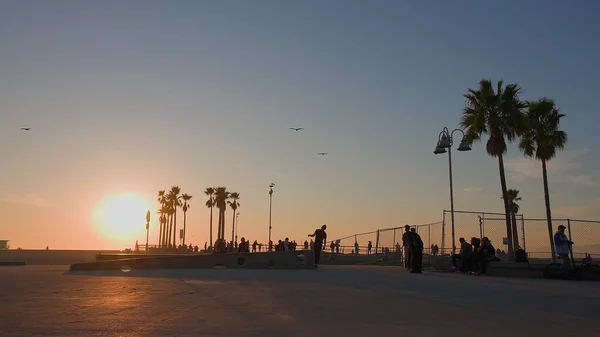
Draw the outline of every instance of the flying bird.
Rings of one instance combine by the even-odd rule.
[[[291,130],[297,131],[304,130],[304,128],[288,128]]]
[[[317,153],[318,155],[322,155],[323,156],[328,155],[328,153],[322,152],[321,153]]]
[[[23,127],[21,128],[20,129],[20,130],[25,131],[29,131],[32,129],[28,127]]]

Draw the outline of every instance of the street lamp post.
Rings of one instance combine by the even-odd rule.
[[[238,239],[238,235],[239,221],[239,217],[240,213],[238,212],[237,211],[236,217],[235,224],[236,222],[235,233],[235,242],[237,245]]]
[[[269,251],[272,251],[272,243],[271,245],[272,239],[271,235],[272,233],[272,202],[273,188],[275,185],[276,184],[272,183],[268,186],[270,187],[269,194],[270,201],[269,204],[269,232],[268,243]]]
[[[460,151],[470,151],[471,147],[469,142],[466,137],[464,131],[460,129],[455,129],[451,131],[445,126],[438,136],[438,141],[433,153],[436,154],[448,153],[449,171],[450,204],[451,208],[451,219],[452,241],[452,252],[454,255],[456,250],[455,237],[455,226],[454,209],[453,186],[452,161],[451,152],[451,148],[454,144],[453,137],[454,132],[458,131],[462,134],[462,138],[457,150]],[[442,241],[443,249],[445,245],[445,230],[444,232]],[[443,226],[445,226],[444,222]]]
[[[146,253],[148,253],[149,237],[149,232],[150,222],[151,218],[150,220],[151,213],[150,215],[150,210],[148,210],[146,216],[146,229],[147,233],[146,242],[146,249],[145,247]]]

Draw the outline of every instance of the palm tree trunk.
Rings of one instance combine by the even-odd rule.
[[[210,209],[210,219],[209,238],[209,244],[211,248],[212,246],[214,250],[213,232],[213,206],[211,206]]]
[[[513,259],[513,240],[511,218],[510,213],[511,215],[507,191],[506,179],[502,153],[498,157],[500,178],[501,182],[502,194],[505,210],[506,225],[508,242],[508,259],[511,260]]]
[[[186,213],[188,212],[184,211],[184,216],[183,233],[183,246],[185,246],[186,242],[185,243],[186,235]]]
[[[543,181],[545,201],[548,229],[549,239],[553,263],[556,263],[556,255],[553,237],[553,232],[552,217],[551,212],[549,191],[548,182],[546,162],[543,158],[542,161],[542,167]]]
[[[161,245],[162,233],[162,222],[159,218],[159,238],[158,242],[160,248]]]
[[[232,209],[232,231],[231,235],[232,237],[231,241],[234,242],[235,225],[235,209]]]
[[[165,216],[163,224],[163,231],[162,235],[161,246],[164,248],[166,246],[166,242],[168,227],[168,218],[169,217]]]
[[[221,235],[222,235],[221,239],[224,240],[225,240],[225,209],[224,209],[220,212],[222,213],[221,224]]]
[[[176,223],[177,216],[176,218],[177,212],[177,207],[176,205],[174,209],[173,224],[173,247],[177,247],[177,235],[178,237]]]
[[[170,246],[172,244],[171,240],[173,232],[173,215],[170,216],[169,227],[167,239],[167,246]]]
[[[222,220],[221,210],[222,209],[218,208],[218,219],[217,240],[220,240],[221,238],[221,218]]]
[[[512,224],[513,244],[514,249],[518,249],[518,247],[520,247],[519,243],[517,226],[516,215],[514,212],[511,215]]]

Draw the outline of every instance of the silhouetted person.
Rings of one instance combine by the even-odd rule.
[[[256,252],[257,250],[258,243],[257,240],[255,240],[252,245],[252,252]]]
[[[250,252],[249,249],[249,244],[245,239],[243,236],[241,239],[241,241],[238,246],[238,252]]]
[[[487,271],[487,266],[490,260],[495,257],[495,249],[492,245],[490,241],[486,236],[481,239],[481,245],[479,246],[475,255],[474,263],[480,275],[486,275]]]
[[[460,259],[461,262],[460,271],[464,273],[470,270],[470,263],[473,250],[472,246],[465,239],[461,237],[459,241],[461,245],[459,252],[459,254],[454,254],[452,257],[453,271],[458,269],[456,260]]]
[[[330,246],[331,253],[333,254],[335,249],[335,245],[334,241],[331,241]]]
[[[410,270],[411,266],[411,260],[410,239],[410,226],[408,225],[404,225],[405,231],[402,236],[403,247],[404,251],[404,265],[406,270]]]
[[[308,250],[309,248],[309,244],[307,240],[305,240],[304,245],[304,250]]]
[[[314,246],[313,251],[314,249],[315,259],[315,266],[319,265],[320,259],[320,255],[323,247],[326,241],[327,235],[325,229],[326,231],[327,226],[323,225],[320,229],[314,230],[316,231],[312,234],[307,235],[310,237],[314,237],[315,239]]]
[[[367,254],[370,255],[372,250],[372,241],[368,241],[367,250]]]
[[[410,239],[411,261],[411,273],[421,273],[422,269],[422,265],[423,249],[424,245],[422,240],[419,234],[417,233],[415,228],[411,228],[410,233]]]

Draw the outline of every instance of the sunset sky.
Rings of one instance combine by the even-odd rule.
[[[104,249],[131,247],[136,240],[145,243],[145,208],[153,212],[150,244],[158,241],[155,218],[157,191],[176,184],[193,197],[188,215],[188,241],[201,246],[208,240],[209,211],[205,206],[204,188],[221,185],[241,194],[239,235],[265,242],[268,234],[269,183],[276,183],[273,206],[273,237],[304,240],[308,233],[326,222],[330,238],[381,228],[442,220],[442,209],[449,209],[447,156],[431,153],[443,126],[457,127],[464,104],[463,94],[484,78],[519,83],[525,90],[523,99],[551,96],[567,116],[561,126],[571,136],[566,150],[549,164],[551,194],[554,216],[600,220],[600,168],[597,128],[600,122],[597,104],[600,51],[598,46],[600,2],[592,1],[316,1],[76,1],[1,0],[0,6],[0,239],[11,239],[11,247]],[[486,154],[484,143],[475,143],[471,152],[453,152],[456,209],[502,212],[497,161]],[[509,187],[521,190],[521,208],[526,217],[545,217],[540,163],[524,158],[512,145],[505,160]],[[125,192],[141,214],[125,229],[114,228],[100,204]],[[231,231],[231,210],[227,210],[226,231]],[[305,127],[304,131],[290,131],[288,127]],[[28,132],[18,130],[24,126],[33,128]]]

